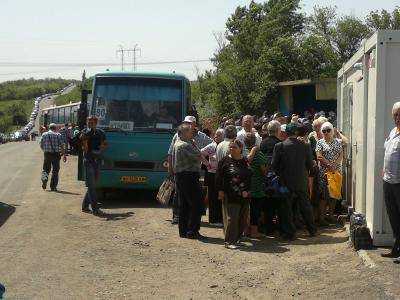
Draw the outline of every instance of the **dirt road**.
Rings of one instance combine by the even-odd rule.
[[[206,222],[201,232],[210,238],[205,242],[177,238],[177,228],[170,224],[170,210],[159,207],[148,194],[132,193],[115,194],[102,204],[107,215],[103,218],[79,212],[85,186],[76,181],[76,158],[70,158],[67,164],[62,164],[59,193],[44,191],[40,188],[41,152],[36,142],[0,145],[0,282],[7,287],[6,299],[230,299],[273,299],[277,298],[326,299],[390,299],[398,296],[399,276],[389,262],[382,262],[387,268],[367,268],[355,252],[349,248],[344,230],[339,228],[326,229],[317,237],[309,238],[304,235],[290,245],[275,237],[262,240],[248,240],[246,248],[236,251],[228,250],[223,247],[222,233],[220,229],[209,227]]]

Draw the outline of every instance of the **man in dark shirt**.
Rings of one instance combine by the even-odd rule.
[[[296,134],[296,125],[292,123],[287,125],[286,131],[288,134],[288,138],[284,142],[278,143],[275,147],[272,160],[272,167],[280,179],[280,183],[285,186],[290,191],[287,200],[289,201],[287,209],[287,225],[285,233],[289,239],[293,239],[295,236],[295,228],[292,208],[295,201],[301,213],[311,236],[316,235],[316,229],[313,218],[313,213],[308,194],[308,174],[313,165],[312,160],[311,150],[309,145],[297,139]]]
[[[96,190],[95,185],[99,175],[99,160],[103,151],[107,146],[106,138],[105,134],[101,129],[97,129],[97,124],[98,118],[93,116],[88,118],[88,128],[84,130],[81,136],[84,154],[84,164],[85,170],[87,191],[84,198],[82,205],[82,212],[91,212],[95,215],[99,215],[101,212],[98,207]],[[92,210],[89,210],[89,203]]]
[[[267,128],[268,136],[263,139],[260,146],[260,150],[265,154],[269,162],[270,163],[272,159],[273,152],[275,145],[282,141],[277,137],[279,137],[281,125],[278,121],[273,120],[268,123]]]

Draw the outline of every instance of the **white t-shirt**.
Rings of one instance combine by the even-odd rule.
[[[247,133],[249,133],[250,132],[246,132],[244,128],[238,132],[237,135],[237,139],[241,141],[244,146],[244,141]],[[261,137],[255,129],[253,127],[252,132],[253,134],[254,132],[256,139],[256,145],[259,146],[260,146],[262,139]]]

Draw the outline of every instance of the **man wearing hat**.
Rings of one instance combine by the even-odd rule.
[[[95,188],[95,184],[98,179],[99,173],[99,162],[102,153],[107,146],[107,143],[105,134],[102,130],[97,128],[98,119],[94,116],[90,116],[87,121],[87,127],[81,135],[81,139],[84,153],[85,180],[87,188],[87,191],[83,200],[82,207],[82,212],[92,213],[98,216],[101,212],[98,207],[96,190]],[[89,209],[89,205],[91,206],[91,210]]]
[[[208,145],[214,141],[212,139],[202,132],[198,130],[197,125],[197,119],[193,116],[186,116],[182,124],[189,125],[193,133],[193,140],[195,145],[200,149],[201,149]],[[169,174],[173,176],[175,175],[175,171],[173,167],[174,165],[174,147],[175,143],[180,139],[177,133],[173,136],[168,152],[168,170]],[[175,191],[173,202],[173,211],[172,224],[178,224],[179,220],[179,212],[178,214],[179,204],[178,193],[179,192]]]
[[[48,177],[51,170],[52,170],[52,175],[50,185],[51,191],[57,191],[57,187],[59,177],[60,161],[62,155],[65,163],[66,159],[66,147],[65,143],[61,134],[57,132],[57,128],[56,124],[52,123],[49,126],[49,130],[43,134],[40,142],[40,146],[44,154],[44,159],[42,175],[42,188],[46,189],[47,185]]]
[[[286,131],[288,138],[284,141],[279,143],[275,146],[271,165],[276,174],[279,176],[281,185],[286,187],[289,191],[285,198],[286,212],[282,226],[284,237],[290,240],[295,238],[296,228],[294,224],[293,209],[293,204],[296,204],[299,209],[311,237],[316,234],[316,228],[314,222],[312,209],[308,195],[308,174],[313,165],[310,146],[296,138],[297,125],[293,123],[286,125]]]

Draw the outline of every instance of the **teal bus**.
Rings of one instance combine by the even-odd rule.
[[[190,82],[184,75],[164,73],[114,72],[104,72],[94,76],[89,114],[98,116],[98,128],[105,130],[108,146],[103,155],[100,165],[100,174],[96,189],[103,191],[110,189],[139,189],[154,190],[159,188],[167,174],[167,154],[170,143],[177,127],[182,121],[186,114],[193,113],[190,92]]]

